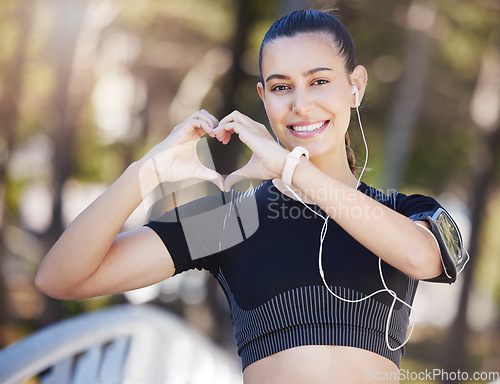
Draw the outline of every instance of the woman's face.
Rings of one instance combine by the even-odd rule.
[[[341,149],[345,151],[345,136],[350,120],[351,107],[355,107],[353,88],[355,74],[348,74],[345,68],[345,60],[335,52],[335,43],[330,36],[320,33],[304,33],[291,37],[279,38],[267,44],[264,48],[262,59],[262,73],[264,84],[258,83],[258,90],[264,104],[272,129],[280,141],[290,150],[299,145],[308,149],[312,158],[329,152],[333,149]]]

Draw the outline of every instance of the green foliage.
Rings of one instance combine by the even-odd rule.
[[[159,2],[149,1],[133,2],[124,7],[119,20],[130,24],[130,26],[151,33],[159,32],[167,25],[174,23],[178,23],[184,34],[188,30],[193,30],[205,36],[215,43],[222,43],[229,39],[234,31],[234,25],[231,21],[234,6],[234,2],[228,1],[178,0],[170,0],[167,2]],[[157,38],[166,37],[160,33],[156,35]]]
[[[478,289],[495,300],[497,307],[500,305],[500,259],[499,255],[500,245],[500,238],[497,233],[500,233],[500,215],[497,213],[500,212],[500,195],[497,192],[490,200],[487,210],[487,214],[483,223],[483,229],[480,241],[480,255],[475,256],[479,258],[475,278]]]
[[[16,26],[15,20],[10,20],[6,19],[1,23],[0,32],[0,45],[2,48],[0,51],[0,62],[8,61],[9,58],[12,57],[14,50],[15,50],[19,32]]]

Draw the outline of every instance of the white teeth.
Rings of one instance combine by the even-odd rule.
[[[323,122],[321,123],[320,123],[304,126],[291,126],[292,129],[298,132],[310,132],[318,129],[322,127],[325,123]]]

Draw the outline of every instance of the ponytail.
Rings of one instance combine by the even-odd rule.
[[[348,132],[346,132],[345,137],[345,142],[347,157],[348,162],[351,172],[356,175],[356,173],[360,171],[360,167],[359,167],[355,165],[356,163],[355,154],[351,147],[350,146],[350,138]]]

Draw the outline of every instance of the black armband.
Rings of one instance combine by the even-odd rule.
[[[434,278],[426,279],[426,281],[437,282],[444,282],[451,283],[455,282],[457,276],[463,269],[468,260],[468,254],[466,250],[463,246],[463,242],[458,227],[446,210],[441,207],[437,207],[436,209],[416,214],[408,217],[415,221],[421,220],[426,221],[430,224],[431,230],[436,239],[439,246],[444,273]]]

